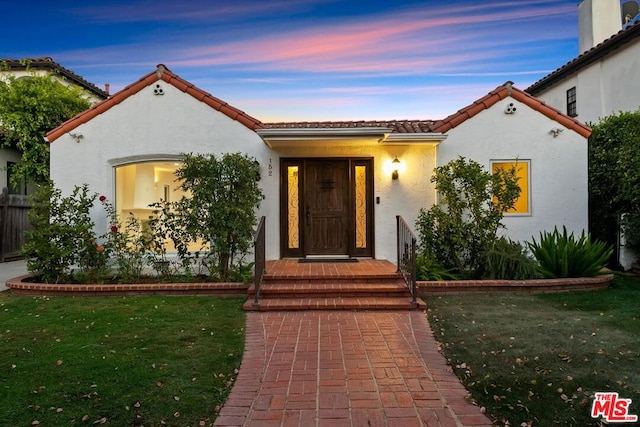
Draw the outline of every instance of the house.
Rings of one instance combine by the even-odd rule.
[[[66,195],[76,186],[86,182],[91,190],[106,195],[122,215],[131,212],[143,219],[150,202],[177,198],[174,173],[184,153],[207,153],[242,152],[255,158],[261,164],[261,186],[265,196],[258,214],[266,217],[267,258],[326,256],[346,256],[396,260],[396,215],[402,215],[409,225],[414,224],[420,208],[436,204],[436,190],[430,181],[435,167],[459,155],[471,157],[490,168],[517,161],[523,177],[525,207],[509,215],[507,235],[517,240],[529,239],[540,231],[564,225],[570,230],[581,231],[587,227],[587,140],[591,129],[518,89],[509,82],[444,120],[365,121],[264,123],[187,82],[161,64],[155,70],[98,104],[46,134],[51,144],[51,178]],[[94,212],[96,225],[107,228],[105,213]]]
[[[527,88],[526,92],[561,110],[571,117],[577,118],[584,123],[597,123],[602,118],[624,111],[635,111],[640,109],[640,42],[640,6],[637,0],[626,1],[621,5],[619,0],[583,0],[579,5],[579,39],[580,55]],[[637,255],[624,246],[624,239],[619,240],[618,262],[626,269],[630,268]]]
[[[637,111],[640,105],[640,21],[623,26],[623,22],[631,18],[623,16],[619,0],[583,0],[579,6],[579,37],[580,55],[530,86],[525,91],[584,123],[597,123],[601,118],[623,111]],[[638,1],[626,1],[622,8],[639,13]]]
[[[6,81],[7,76],[11,75],[18,79],[27,78],[33,74],[40,75],[48,74],[53,76],[62,83],[68,85],[75,85],[82,88],[88,100],[93,104],[100,102],[108,97],[108,89],[103,90],[92,84],[70,70],[53,61],[50,57],[17,60],[19,59],[0,59],[0,80]],[[5,186],[9,188],[10,193],[15,193],[26,194],[27,190],[26,186],[22,186],[18,189],[12,188],[8,185],[11,172],[11,166],[20,160],[20,152],[14,149],[8,148],[0,148],[0,192]]]

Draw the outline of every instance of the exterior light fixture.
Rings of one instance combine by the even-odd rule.
[[[392,162],[392,176],[391,174],[392,180],[397,180],[399,176],[399,172],[398,172],[401,165],[401,163],[399,159],[398,159],[396,155],[394,159]]]

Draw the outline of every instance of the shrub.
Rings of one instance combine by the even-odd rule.
[[[193,241],[201,241],[209,252],[202,259],[211,260],[210,271],[218,275],[220,280],[227,281],[232,270],[239,267],[251,247],[254,228],[257,223],[256,210],[264,196],[257,182],[259,178],[259,165],[255,159],[239,153],[225,154],[218,159],[213,155],[187,155],[182,166],[175,172],[186,195],[175,204],[173,211],[180,215],[178,220],[184,228],[186,235]],[[178,252],[182,255],[186,249],[178,247]]]
[[[88,281],[99,282],[103,280],[108,271],[107,266],[108,255],[104,246],[98,241],[89,212],[97,196],[90,193],[87,185],[76,186],[69,196],[63,197],[60,190],[54,188],[50,182],[38,186],[37,190],[32,196],[32,208],[29,212],[29,218],[32,228],[26,232],[26,242],[22,250],[27,260],[28,271],[39,275],[43,281],[48,283],[69,282],[74,280],[74,273]]]
[[[462,277],[457,274],[451,269],[446,269],[437,261],[424,253],[421,253],[416,256],[417,280],[430,281],[458,280]]]
[[[538,274],[538,263],[527,252],[526,248],[518,242],[514,242],[507,238],[501,237],[489,245],[482,253],[482,257],[484,268],[484,278],[489,279],[522,280],[534,279]]]
[[[589,234],[585,235],[584,230],[579,239],[574,238],[574,233],[568,234],[566,229],[563,225],[563,233],[559,232],[556,227],[552,233],[541,231],[539,244],[534,238],[528,245],[540,265],[540,272],[544,278],[571,277],[588,277],[598,275],[612,253],[613,249],[605,243],[598,241],[592,242]]]
[[[513,207],[516,200],[520,193],[515,168],[508,170],[499,169],[491,175],[477,162],[461,157],[435,169],[431,182],[434,182],[441,201],[427,210],[421,208],[416,225],[419,236],[420,251],[437,261],[446,269],[454,269],[458,272],[481,278],[482,272],[481,253],[489,244],[495,240],[498,229],[503,226],[501,222],[504,212]]]

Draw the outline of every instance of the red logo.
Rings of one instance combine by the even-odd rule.
[[[627,399],[619,398],[618,392],[596,392],[592,407],[591,414],[592,418],[597,418],[601,417],[607,422],[617,422],[622,423],[638,422],[638,416],[628,414],[629,408],[632,401],[631,399]]]

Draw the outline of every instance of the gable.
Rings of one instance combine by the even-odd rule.
[[[584,137],[587,138],[591,135],[591,129],[587,126],[576,120],[564,114],[560,111],[546,104],[542,101],[514,87],[512,82],[508,82],[464,108],[442,120],[435,122],[433,126],[433,132],[445,133],[477,115],[481,112],[490,108],[503,99],[510,97],[524,104],[568,129],[572,130]]]
[[[189,95],[213,109],[240,123],[251,130],[255,130],[262,127],[262,123],[258,120],[235,108],[179,77],[167,69],[164,65],[160,64],[155,71],[148,74],[136,82],[126,87],[106,100],[81,113],[47,133],[46,137],[49,142],[53,142],[61,136],[72,131],[79,126],[102,114],[148,87],[162,81]]]

